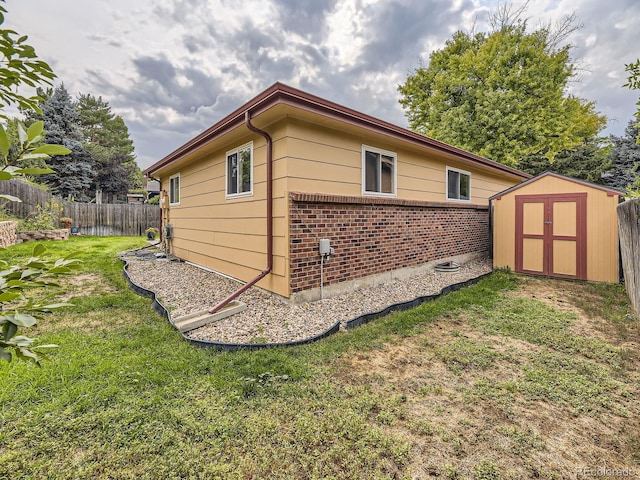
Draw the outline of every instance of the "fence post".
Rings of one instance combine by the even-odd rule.
[[[626,290],[631,302],[633,308],[637,317],[640,318],[640,199],[628,200],[618,205],[617,209],[619,229],[620,247]]]

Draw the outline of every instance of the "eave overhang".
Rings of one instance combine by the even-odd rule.
[[[438,151],[489,169],[523,179],[532,178],[529,174],[425,136],[401,127],[310,94],[278,82],[273,85],[200,134],[145,170],[144,174],[149,177],[156,177],[182,159],[220,138],[227,133],[243,125],[245,112],[249,111],[252,119],[259,118],[260,114],[278,105],[284,105],[299,109],[383,135],[395,140]]]

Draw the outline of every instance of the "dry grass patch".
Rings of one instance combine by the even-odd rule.
[[[638,324],[628,321],[623,331],[616,324],[620,319],[604,318],[612,309],[598,311],[595,306],[623,302],[597,300],[603,293],[598,286],[557,280],[523,278],[518,288],[503,295],[496,308],[473,307],[455,318],[445,318],[427,326],[416,336],[404,338],[397,337],[380,348],[343,359],[339,371],[340,378],[347,383],[367,386],[381,396],[390,391],[404,398],[405,418],[387,426],[389,431],[413,445],[409,474],[414,478],[579,478],[579,468],[612,468],[640,473],[639,432],[640,365],[637,356],[627,351],[637,347]],[[588,299],[589,313],[585,313],[584,300]]]
[[[639,348],[640,335],[637,328],[626,328],[633,325],[635,320],[632,313],[628,299],[621,285],[617,285],[558,280],[544,277],[521,277],[522,288],[506,293],[510,295],[535,299],[560,310],[576,313],[576,319],[571,329],[576,333],[604,339],[615,345],[628,343],[629,347]]]
[[[92,273],[82,273],[69,278],[62,279],[61,288],[65,292],[55,297],[57,301],[69,302],[73,297],[78,297],[94,295],[105,295],[118,293],[118,289],[113,286],[108,284],[102,276]]]

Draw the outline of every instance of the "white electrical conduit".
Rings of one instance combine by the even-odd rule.
[[[321,254],[321,279],[320,286],[321,300],[324,299],[323,288],[324,281],[323,274],[323,270],[324,260],[326,255],[325,254]]]

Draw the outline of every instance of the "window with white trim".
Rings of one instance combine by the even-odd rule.
[[[250,142],[226,153],[226,194],[227,198],[252,195],[253,183],[253,143]]]
[[[471,196],[470,192],[471,188],[471,173],[464,171],[447,167],[446,171],[447,179],[447,190],[446,195],[448,200],[467,201],[471,201]]]
[[[363,145],[362,148],[363,194],[394,196],[396,195],[396,171],[397,157],[395,153]]]
[[[170,205],[179,205],[180,201],[180,174],[172,175],[169,180],[169,201]]]

